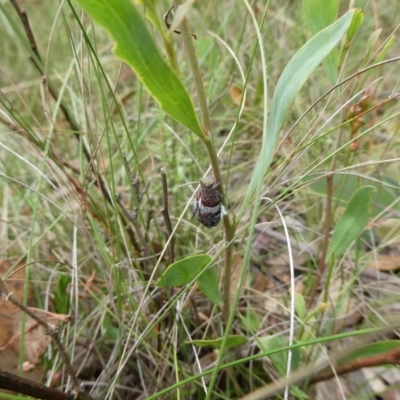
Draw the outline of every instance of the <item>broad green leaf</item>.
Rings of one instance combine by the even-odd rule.
[[[199,136],[203,138],[204,134],[197,118],[192,101],[180,80],[168,65],[158,50],[154,41],[148,30],[146,25],[137,8],[130,0],[77,0],[77,2],[96,23],[106,29],[115,42],[114,51],[119,58],[128,63],[135,72],[140,80],[166,113]]]
[[[224,339],[225,338],[217,338],[219,339],[209,340],[198,340],[186,341],[185,344],[191,344],[195,345],[199,347],[209,347],[220,348]],[[248,339],[246,337],[237,335],[230,335],[232,336],[228,336],[226,344],[224,347],[226,349],[239,346],[247,342]]]
[[[219,290],[219,281],[217,271],[215,267],[211,267],[206,270],[200,275],[198,279],[198,283],[199,287],[203,294],[207,297],[216,305],[222,305],[222,299]]]
[[[306,23],[312,34],[317,34],[318,32],[334,22],[337,18],[340,2],[340,0],[320,1],[322,0],[303,0],[303,9]],[[335,47],[323,61],[323,65],[328,76],[332,84],[336,83],[338,75],[339,53]]]
[[[355,10],[351,10],[328,27],[322,30],[312,38],[294,55],[285,68],[279,79],[273,96],[268,126],[263,138],[262,147],[252,174],[251,180],[242,207],[239,218],[247,210],[257,187],[261,185],[264,177],[271,163],[279,133],[288,113],[290,107],[302,86],[314,70],[339,42],[349,27],[355,14]]]
[[[165,287],[170,287],[181,286],[191,282],[211,261],[211,256],[204,254],[199,255],[191,256],[171,264],[156,283],[156,286]]]
[[[370,214],[369,207],[370,209],[371,194],[376,189],[372,186],[363,186],[356,191],[351,198],[342,216],[338,222],[334,230],[328,249],[326,258],[328,262],[333,254],[336,257],[341,256],[349,247],[353,241],[357,239],[364,229],[369,219]]]

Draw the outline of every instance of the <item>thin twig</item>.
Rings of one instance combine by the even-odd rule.
[[[160,168],[161,179],[162,183],[163,195],[163,204],[161,210],[166,225],[168,236],[172,237],[171,238],[169,247],[170,253],[170,262],[173,263],[175,258],[174,253],[175,237],[174,239],[172,226],[169,214],[168,201],[168,191],[167,178],[164,169]]]
[[[336,376],[343,375],[347,373],[353,372],[363,368],[383,365],[387,364],[398,365],[400,361],[400,347],[390,350],[383,354],[375,355],[368,357],[357,358],[357,359],[350,361],[343,365],[335,366],[334,368],[330,367],[321,371],[315,375],[310,379],[310,383],[315,383],[328,380]]]
[[[73,400],[77,398],[75,394],[71,393],[65,393],[59,390],[51,388],[39,383],[21,377],[0,369],[0,389],[10,390],[19,394],[23,394],[37,399],[58,400]]]
[[[13,6],[20,18],[23,25],[29,41],[30,46],[32,50],[35,54],[37,58],[41,61],[41,57],[39,52],[33,32],[30,25],[29,20],[25,11],[20,8],[16,0],[10,0]],[[33,63],[36,61],[32,59]]]
[[[122,202],[121,198],[117,195],[116,200],[117,202],[125,216],[132,225],[135,231],[141,246],[144,254],[146,258],[150,258],[152,257],[152,253],[148,244],[142,232],[140,224],[138,222],[137,217],[137,213],[136,211],[128,212],[128,211]]]

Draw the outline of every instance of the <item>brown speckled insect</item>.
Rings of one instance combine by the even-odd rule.
[[[223,207],[220,200],[221,195],[217,188],[220,183],[216,183],[214,179],[210,177],[200,178],[200,187],[196,193],[193,208],[193,216],[198,216],[198,221],[208,228],[216,226],[220,221],[223,214]]]

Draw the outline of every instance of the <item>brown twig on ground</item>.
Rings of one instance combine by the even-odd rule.
[[[327,380],[332,378],[337,375],[343,375],[347,373],[353,372],[363,368],[385,365],[386,364],[391,364],[396,365],[400,363],[400,346],[383,354],[376,355],[368,357],[358,358],[354,360],[350,361],[345,364],[337,366],[333,368],[332,367],[324,369],[315,375],[310,379],[310,383],[315,383]]]
[[[0,369],[0,388],[29,396],[37,399],[58,400],[73,400],[77,398],[73,393],[65,393],[58,390],[54,389],[33,381],[23,378]]]
[[[171,238],[169,246],[170,254],[170,262],[173,263],[174,261],[174,251],[175,239],[173,235],[173,231],[171,222],[169,214],[168,201],[168,188],[166,175],[165,171],[161,167],[160,171],[163,191],[163,205],[161,210],[167,229],[168,236]]]
[[[0,295],[7,301],[9,301],[34,320],[41,326],[46,330],[47,334],[51,337],[53,342],[57,349],[63,362],[67,372],[70,377],[72,384],[73,388],[73,392],[79,393],[79,383],[77,379],[74,371],[71,364],[68,356],[65,350],[58,337],[58,328],[53,325],[46,322],[39,317],[28,308],[14,298],[12,292],[9,292],[6,286],[0,277]],[[92,399],[87,393],[81,392],[82,396],[81,399]]]

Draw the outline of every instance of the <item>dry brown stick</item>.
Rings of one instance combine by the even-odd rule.
[[[24,29],[28,37],[29,42],[32,50],[35,54],[40,61],[41,59],[35,39],[32,30],[30,26],[29,20],[25,11],[20,8],[16,0],[10,0],[14,8],[19,16],[24,27]]]
[[[65,350],[58,337],[58,328],[55,326],[46,322],[39,317],[28,308],[21,303],[13,297],[13,293],[8,291],[8,290],[2,279],[0,277],[0,295],[5,301],[9,301],[34,320],[41,326],[45,329],[47,334],[51,337],[53,342],[57,349],[63,362],[67,372],[71,379],[73,387],[73,392],[79,394],[79,384],[71,364],[68,356],[65,351]],[[84,399],[91,399],[91,397],[86,393],[81,393]]]
[[[171,238],[169,246],[170,254],[170,262],[173,263],[174,261],[174,253],[175,239],[173,235],[173,230],[169,214],[168,201],[168,189],[166,173],[162,167],[160,170],[162,184],[163,194],[163,204],[161,210],[167,229],[168,236]]]
[[[65,393],[59,390],[54,389],[33,381],[23,378],[0,369],[0,388],[3,389],[12,391],[21,394],[27,395],[37,399],[58,400],[72,400],[76,399],[76,395],[72,393]]]
[[[152,254],[149,245],[146,240],[145,237],[142,232],[140,224],[138,223],[137,216],[137,212],[133,211],[134,212],[128,212],[119,196],[117,196],[116,200],[119,205],[120,208],[126,217],[134,228],[135,231],[141,246],[142,246],[143,252],[146,258],[148,258],[152,257]]]
[[[354,360],[350,361],[345,364],[337,366],[333,368],[327,368],[323,370],[315,375],[310,379],[310,383],[315,383],[327,380],[332,378],[337,375],[342,375],[347,373],[356,371],[360,369],[369,367],[385,365],[386,364],[391,364],[396,365],[400,363],[400,344],[399,347],[391,350],[383,354],[376,355],[368,357],[358,358]]]

